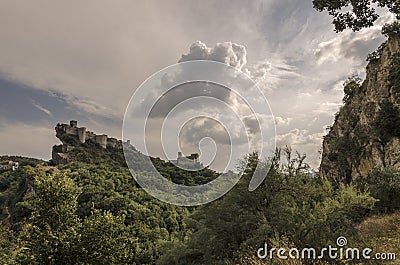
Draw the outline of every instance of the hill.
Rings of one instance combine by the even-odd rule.
[[[110,144],[103,145],[94,139],[87,139],[83,142],[79,140],[79,136],[74,134],[68,134],[60,130],[60,124],[56,128],[56,135],[63,143],[53,147],[53,158],[50,162],[31,158],[4,156],[0,159],[17,161],[21,164],[16,171],[8,170],[0,171],[0,206],[2,210],[0,216],[1,224],[8,226],[17,233],[31,221],[36,210],[35,205],[37,196],[40,191],[38,181],[49,177],[54,185],[63,179],[72,181],[73,190],[77,190],[76,203],[76,208],[73,214],[82,222],[93,216],[94,210],[104,214],[102,218],[110,214],[114,218],[123,218],[123,225],[121,229],[136,241],[130,246],[129,251],[134,253],[134,257],[130,259],[130,264],[153,264],[160,255],[163,243],[176,240],[181,241],[186,235],[183,220],[193,209],[173,206],[163,203],[153,198],[138,186],[135,180],[135,174],[147,174],[146,169],[141,167],[146,157],[131,146],[136,167],[133,176],[127,167],[122,148],[121,141],[115,140],[108,141],[117,143],[116,145]],[[157,158],[150,158],[161,174],[173,181],[180,184],[195,185],[208,182],[216,177],[217,173],[207,168],[196,172],[187,172],[170,163]]]

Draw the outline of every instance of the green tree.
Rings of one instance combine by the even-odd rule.
[[[375,210],[380,213],[394,212],[400,210],[400,172],[392,168],[385,168],[380,170],[376,169],[370,172],[368,176],[364,178],[357,179],[357,185],[363,190],[368,190],[372,196],[378,200],[375,206]]]
[[[253,192],[248,192],[248,184],[258,159],[256,154],[250,155],[248,167],[245,174],[236,186],[223,198],[197,210],[186,222],[187,226],[193,231],[184,243],[178,242],[175,247],[160,258],[158,265],[205,264],[237,264],[241,262],[243,252],[263,246],[264,242],[271,243],[277,234],[280,237],[285,235],[299,247],[312,246],[317,248],[329,244],[333,244],[337,237],[341,235],[350,235],[355,228],[356,224],[360,222],[368,209],[372,208],[375,201],[373,198],[351,186],[342,185],[336,189],[329,181],[320,179],[312,175],[309,168],[304,162],[305,156],[298,153],[294,156],[289,148],[284,148],[284,154],[288,160],[284,163],[278,163],[282,152],[278,150],[272,162],[272,168],[261,186]]]
[[[110,212],[102,212],[93,208],[91,214],[82,220],[77,216],[78,200],[81,190],[76,186],[74,181],[65,174],[55,173],[42,173],[35,177],[34,185],[33,212],[29,223],[25,225],[22,233],[25,245],[25,251],[18,257],[21,264],[122,264],[133,264],[134,252],[136,245],[129,226],[124,225],[125,216],[115,216]]]
[[[384,144],[388,142],[391,138],[400,136],[400,111],[398,107],[394,105],[391,101],[387,100],[380,103],[380,109],[375,118],[373,122],[372,127],[374,133],[379,139]]]
[[[11,225],[8,221],[7,219],[0,221],[0,261],[4,264],[17,264],[17,256],[23,249],[22,245],[21,247],[17,236],[17,233],[12,230]]]
[[[348,103],[353,97],[357,90],[359,90],[361,86],[361,81],[362,81],[360,77],[356,75],[354,75],[347,79],[343,85],[344,89],[344,94],[343,103]]]
[[[87,217],[83,222],[80,232],[80,241],[77,247],[77,249],[80,254],[79,262],[82,264],[133,264],[130,262],[133,258],[134,250],[136,243],[128,228],[124,225],[124,216],[115,216],[109,212],[102,213],[98,210],[94,209],[91,216]]]
[[[27,251],[25,256],[31,264],[77,264],[78,258],[75,246],[79,239],[80,222],[76,214],[77,204],[77,198],[80,192],[73,180],[64,175],[48,174],[41,173],[35,179],[35,194],[33,202],[33,213],[31,217],[31,222],[26,225],[25,230],[25,236]]]
[[[382,8],[388,8],[390,12],[394,13],[399,20],[400,18],[400,2],[397,0],[313,0],[313,5],[316,10],[321,11],[327,11],[333,18],[333,22],[336,32],[340,32],[348,28],[352,29],[354,31],[358,31],[365,27],[371,27],[379,17],[375,6]]]

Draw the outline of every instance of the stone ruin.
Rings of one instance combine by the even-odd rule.
[[[56,135],[62,142],[62,144],[53,146],[52,153],[52,159],[56,164],[65,163],[68,161],[68,155],[67,153],[71,151],[75,148],[74,144],[68,143],[63,140],[63,135],[71,136],[76,139],[79,143],[83,144],[88,141],[92,141],[98,144],[104,149],[109,148],[122,148],[122,141],[115,138],[109,138],[106,134],[102,134],[98,135],[93,132],[89,131],[84,127],[78,127],[78,122],[75,120],[71,120],[69,124],[59,124],[55,127]],[[130,144],[129,141],[126,143]]]

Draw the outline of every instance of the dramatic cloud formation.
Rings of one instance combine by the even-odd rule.
[[[200,41],[197,41],[191,45],[190,50],[188,54],[183,55],[179,62],[182,62],[194,60],[210,60],[225,63],[229,65],[237,68],[240,70],[246,65],[247,61],[247,54],[245,46],[230,42],[218,43],[212,48],[207,47],[206,44]]]
[[[57,141],[53,133],[40,133],[47,127],[51,132],[55,123],[77,118],[81,124],[99,133],[105,132],[120,138],[123,115],[130,97],[136,88],[152,74],[167,66],[177,62],[202,59],[222,62],[242,70],[256,81],[266,96],[275,116],[279,145],[289,144],[308,155],[310,164],[314,167],[318,166],[320,144],[325,127],[333,122],[333,116],[340,106],[343,94],[342,84],[347,77],[357,73],[363,76],[366,56],[378,47],[384,39],[379,32],[382,25],[392,19],[391,15],[385,14],[374,27],[355,33],[348,31],[338,34],[334,34],[330,16],[313,10],[311,1],[263,0],[211,0],[206,3],[189,1],[135,1],[123,0],[116,3],[104,0],[92,0],[81,2],[39,0],[32,2],[5,0],[0,2],[0,31],[1,35],[0,62],[0,129],[2,152],[43,157],[49,160],[51,144]],[[165,96],[170,98],[160,105],[155,120],[163,115],[176,103],[200,87],[193,85],[192,90],[187,87]],[[230,94],[220,90],[220,98],[232,102],[232,108],[239,112],[244,110],[243,104],[232,99]],[[35,133],[31,134],[30,141],[20,141],[16,136],[21,137],[30,130]],[[249,119],[245,125],[256,130],[253,120]],[[216,93],[215,87],[208,88]],[[29,130],[17,130],[24,127]]]
[[[365,61],[365,55],[376,48],[382,41],[381,29],[384,24],[393,22],[396,17],[392,14],[389,13],[379,18],[374,26],[370,28],[365,28],[358,32],[353,32],[348,30],[328,41],[322,42],[318,44],[318,48],[315,53],[319,63],[329,60],[337,61],[344,58],[360,62]]]

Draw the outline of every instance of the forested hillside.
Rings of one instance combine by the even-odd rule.
[[[0,260],[9,263],[20,262],[24,264],[140,264],[153,264],[163,251],[165,243],[181,241],[187,234],[183,220],[193,209],[174,206],[160,202],[149,195],[136,184],[135,177],[129,171],[121,148],[103,148],[91,141],[81,144],[75,141],[73,150],[67,154],[72,158],[68,163],[55,165],[53,161],[47,162],[35,159],[19,157],[1,157],[5,160],[19,161],[20,165],[16,171],[8,169],[0,171],[0,197],[3,238]],[[154,164],[164,176],[179,184],[196,185],[210,181],[215,178],[216,172],[206,169],[200,171],[188,172],[178,168],[171,163],[155,158],[151,158]],[[139,168],[145,157],[137,151],[135,161],[138,165],[136,174],[147,174]]]

